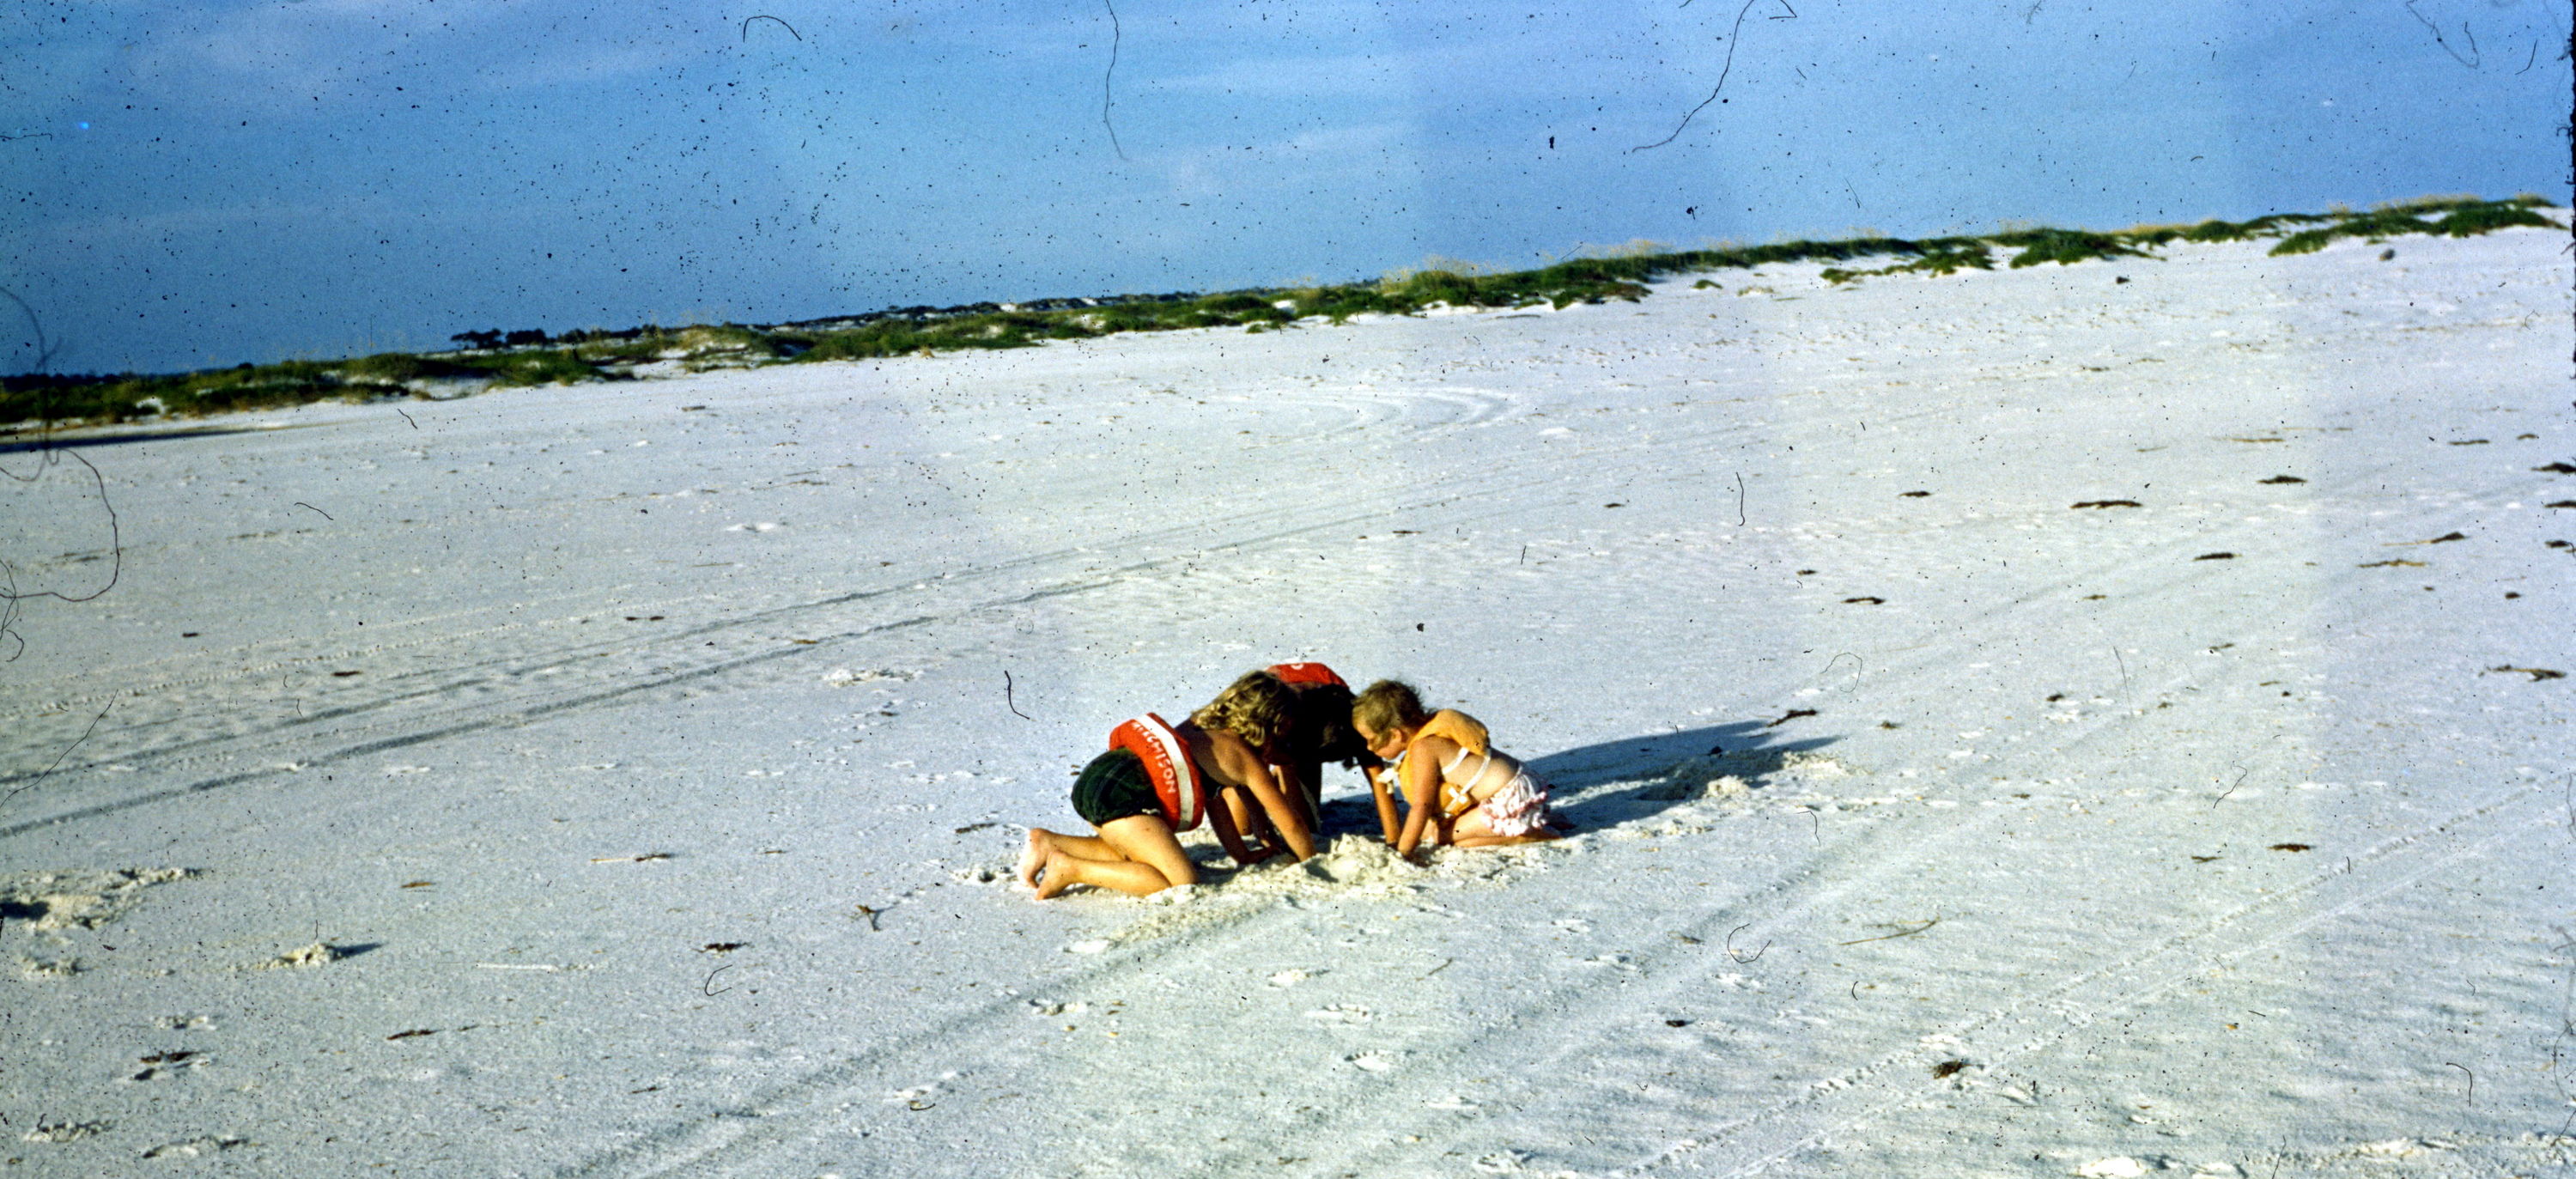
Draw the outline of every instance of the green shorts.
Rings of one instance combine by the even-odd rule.
[[[1071,792],[1071,803],[1079,816],[1097,828],[1134,815],[1163,816],[1163,807],[1142,760],[1126,750],[1112,750],[1099,755],[1083,768]]]

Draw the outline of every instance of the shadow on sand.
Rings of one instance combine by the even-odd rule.
[[[88,432],[68,431],[36,436],[0,436],[0,454],[14,454],[59,449],[84,449],[147,442],[214,437],[248,433],[272,433],[291,426],[264,425],[260,426],[199,426],[124,428],[111,432]]]

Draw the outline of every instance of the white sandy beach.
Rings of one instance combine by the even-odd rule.
[[[2544,1176],[2576,1169],[2576,677],[2576,548],[2576,441],[2567,235],[2519,229],[2268,258],[2263,243],[2170,246],[2163,258],[1827,285],[1805,264],[1669,279],[1642,303],[1119,337],[1008,352],[812,365],[209,419],[225,433],[92,439],[117,538],[83,466],[21,447],[1,462],[0,547],[20,590],[104,595],[21,601],[0,670],[0,1175],[1271,1175]],[[1292,657],[1414,682],[1548,776],[1581,834],[1551,846],[1392,860],[1354,772],[1327,771],[1334,843],[1308,865],[1258,867],[1141,902],[1088,892],[1041,904],[1008,878],[1026,825],[1079,828],[1064,791],[1116,721],[1149,709],[1177,718],[1242,671]]]

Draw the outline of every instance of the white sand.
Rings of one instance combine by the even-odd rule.
[[[243,416],[274,431],[92,446],[122,529],[121,578],[94,602],[26,601],[0,682],[0,987],[0,1158],[29,1174],[829,1175],[2543,1175],[2576,1160],[2576,784],[2568,680],[2490,668],[2576,669],[2569,619],[2576,479],[2533,468],[2576,459],[2566,236],[2518,230],[2268,259],[2259,244],[2176,248],[2168,259],[1825,286],[1804,265],[1673,280],[1642,304],[1104,340],[1039,349]],[[1243,669],[1294,656],[1414,680],[1550,775],[1584,833],[1559,845],[1400,864],[1351,834],[1306,867],[1257,869],[1142,903],[1088,893],[1041,905],[1006,880],[1023,824],[1072,827],[1067,776],[1127,714],[1185,711]],[[0,491],[0,548],[23,590],[91,591],[114,563],[84,469],[67,460]],[[1333,773],[1342,830],[1367,823],[1356,776]]]

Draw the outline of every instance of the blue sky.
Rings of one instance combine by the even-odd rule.
[[[1113,0],[937,6],[882,1],[592,4],[544,0],[300,0],[254,3],[19,0],[0,34],[0,284],[36,309],[59,371],[148,370],[440,346],[455,330],[796,319],[900,305],[1361,278],[1437,256],[1518,267],[1589,244],[1983,230],[2011,221],[2104,227],[2367,203],[2438,192],[2568,197],[2569,15],[2543,0],[2084,4],[2061,0],[1934,4],[1769,0],[1631,4]],[[21,316],[0,329],[0,372],[36,367],[36,336]]]

